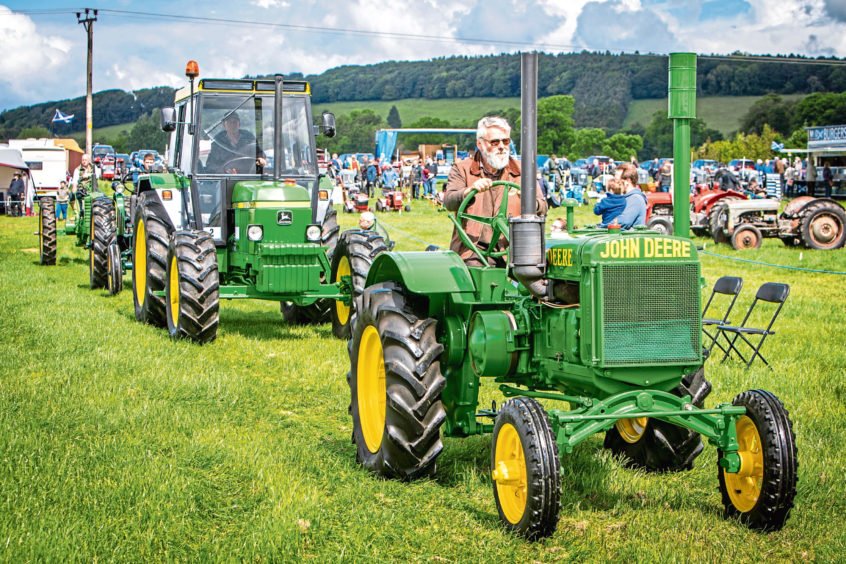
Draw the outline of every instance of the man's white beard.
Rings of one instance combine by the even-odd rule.
[[[508,165],[509,159],[509,155],[507,150],[498,149],[493,152],[485,151],[483,149],[483,155],[487,164],[497,171],[504,169]]]

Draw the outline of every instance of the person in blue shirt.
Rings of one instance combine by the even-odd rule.
[[[391,191],[395,190],[397,185],[398,179],[398,175],[396,171],[392,166],[388,166],[382,174],[383,191]]]
[[[605,228],[616,218],[623,213],[626,206],[626,197],[621,193],[624,185],[623,181],[618,178],[611,178],[608,183],[606,196],[595,205],[593,212],[597,215],[601,215],[601,221],[597,227]]]
[[[365,186],[368,197],[373,197],[373,190],[377,179],[379,175],[379,166],[375,160],[370,160],[366,168],[365,174],[366,176],[366,182]]]
[[[646,219],[647,200],[646,197],[638,186],[638,177],[636,167],[630,163],[623,163],[615,170],[615,178],[620,179],[623,183],[626,203],[623,212],[616,218],[616,222],[625,230],[631,229],[633,226],[645,225]]]

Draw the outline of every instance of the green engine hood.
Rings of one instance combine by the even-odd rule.
[[[304,186],[282,182],[266,181],[243,181],[237,183],[234,188],[232,199],[233,204],[241,202],[304,202],[309,203],[311,198],[308,189]]]

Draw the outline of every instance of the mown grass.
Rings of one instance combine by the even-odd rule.
[[[442,99],[407,99],[384,101],[372,101],[334,102],[314,105],[312,111],[314,115],[318,115],[323,111],[331,111],[337,116],[348,114],[354,110],[369,109],[386,120],[391,107],[396,105],[403,126],[407,127],[422,117],[434,117],[446,120],[454,124],[480,119],[486,112],[520,107],[520,97],[501,98],[481,97]]]
[[[129,289],[116,297],[88,289],[87,257],[70,236],[60,238],[58,265],[45,268],[37,264],[35,220],[0,217],[0,561],[102,561],[472,561],[514,562],[593,561],[843,561],[846,557],[846,455],[841,447],[846,441],[846,287],[842,276],[783,270],[703,254],[703,273],[709,286],[722,274],[741,275],[746,283],[738,306],[745,310],[761,282],[782,281],[791,284],[791,296],[764,351],[774,368],[708,361],[707,369],[714,388],[707,405],[729,401],[742,390],[763,387],[779,395],[790,410],[799,447],[799,488],[794,511],[783,531],[762,535],[724,518],[717,485],[715,448],[707,446],[691,472],[656,476],[628,469],[602,449],[598,435],[562,457],[563,489],[561,519],[554,537],[532,545],[500,528],[491,490],[489,438],[445,439],[437,478],[410,483],[380,480],[356,465],[348,406],[346,344],[332,338],[329,326],[284,326],[276,304],[251,301],[223,302],[219,338],[207,347],[169,340],[164,331],[136,323]],[[846,271],[846,251],[822,252],[784,248],[780,242],[766,239],[762,249],[741,254],[709,243],[705,249],[723,255],[823,270]],[[414,202],[413,213],[380,215],[389,225],[446,247],[451,224],[426,203]],[[421,249],[420,243],[393,231],[399,249]],[[481,403],[503,399],[488,383]],[[579,224],[594,219],[585,207],[578,209]],[[339,214],[343,226],[352,226],[357,216]]]
[[[699,96],[697,100],[696,117],[703,119],[708,127],[719,130],[725,136],[732,135],[740,126],[740,120],[753,104],[762,98],[758,96],[713,96],[703,97]],[[663,111],[666,115],[667,105],[667,98],[661,99],[631,100],[623,126],[627,127],[635,123],[646,126],[651,122],[656,111]],[[806,96],[802,94],[780,96],[785,100],[796,101]]]

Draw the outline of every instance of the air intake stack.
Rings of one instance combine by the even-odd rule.
[[[536,205],[537,135],[537,74],[538,57],[537,53],[521,53],[521,216],[510,219],[510,267],[513,277],[524,285],[533,296],[544,298],[548,296],[548,282],[543,278],[546,266],[544,237],[545,219],[537,215]]]

